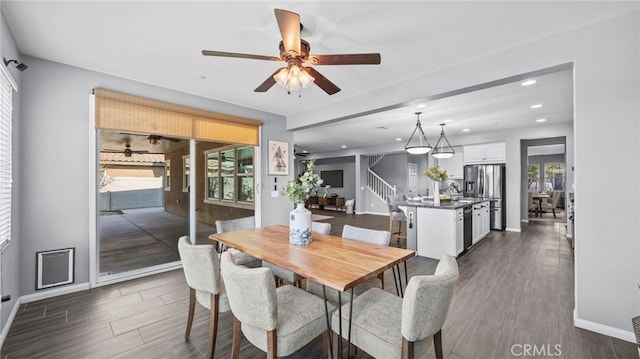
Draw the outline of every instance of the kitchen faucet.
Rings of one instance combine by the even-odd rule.
[[[456,194],[462,193],[461,192],[461,190],[457,182],[451,182],[449,185],[449,189],[451,194],[453,195],[453,191],[455,190]]]

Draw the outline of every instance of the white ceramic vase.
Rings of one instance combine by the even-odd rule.
[[[438,181],[434,181],[434,189],[433,202],[435,206],[439,206],[440,204],[440,196],[439,187],[439,183]]]
[[[290,229],[289,235],[290,243],[302,245],[308,244],[312,241],[311,234],[311,225],[312,221],[311,216],[311,211],[307,210],[302,202],[302,204],[296,204],[296,208],[290,212],[290,221],[289,225]]]

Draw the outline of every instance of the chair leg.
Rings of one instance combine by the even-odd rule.
[[[195,306],[196,300],[196,293],[195,289],[191,288],[190,287],[189,302],[188,317],[187,321],[187,325],[185,335],[185,340],[189,340],[191,330],[194,317]]]
[[[211,302],[210,309],[210,317],[209,340],[209,349],[208,354],[206,358],[213,359],[215,350],[217,334],[217,328],[219,312],[219,294],[211,294],[210,297]]]
[[[231,358],[234,359],[238,359],[239,357],[240,342],[241,330],[241,323],[236,317],[232,315],[233,317],[233,326],[232,349]]]
[[[442,346],[442,334],[440,329],[438,332],[434,334],[433,338],[434,342],[434,348],[436,356],[437,359],[443,359]]]
[[[277,357],[277,329],[273,329],[275,330],[269,331],[267,333],[267,359],[276,359]]]
[[[381,289],[384,290],[384,272],[382,272],[378,274],[378,278],[380,279],[381,283]]]
[[[413,359],[415,355],[414,342],[410,341],[403,337],[402,340],[402,358],[405,359]]]
[[[339,338],[337,333],[334,331],[332,331],[333,339],[333,358],[339,358],[339,351],[338,346],[339,348],[338,342],[340,338]]]
[[[558,218],[556,216],[556,211],[554,207],[553,210],[552,208],[554,218]]]

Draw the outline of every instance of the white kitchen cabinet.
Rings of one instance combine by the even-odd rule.
[[[464,161],[464,153],[463,148],[458,146],[459,147],[454,147],[455,153],[452,157],[445,159],[438,159],[438,165],[443,169],[447,171],[448,177],[450,179],[463,179]]]
[[[468,145],[463,147],[463,158],[464,164],[500,163],[506,163],[506,142],[498,142],[496,143],[490,143],[475,145]]]
[[[457,256],[462,251],[463,247],[464,230],[463,223],[462,208],[456,210],[418,207],[417,210],[417,255],[431,258],[439,260],[445,255]],[[461,219],[460,224],[457,223],[458,214]]]
[[[473,206],[472,223],[472,243],[474,245],[485,237],[490,231],[490,201],[484,201]]]

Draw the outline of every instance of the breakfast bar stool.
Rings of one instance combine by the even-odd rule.
[[[399,208],[397,204],[401,196],[395,195],[388,197],[389,217],[389,231],[391,235],[391,239],[396,238],[398,246],[400,245],[400,239],[407,239],[407,234],[402,232],[403,225],[406,225],[407,217],[403,210]],[[397,222],[397,229],[393,228]]]

